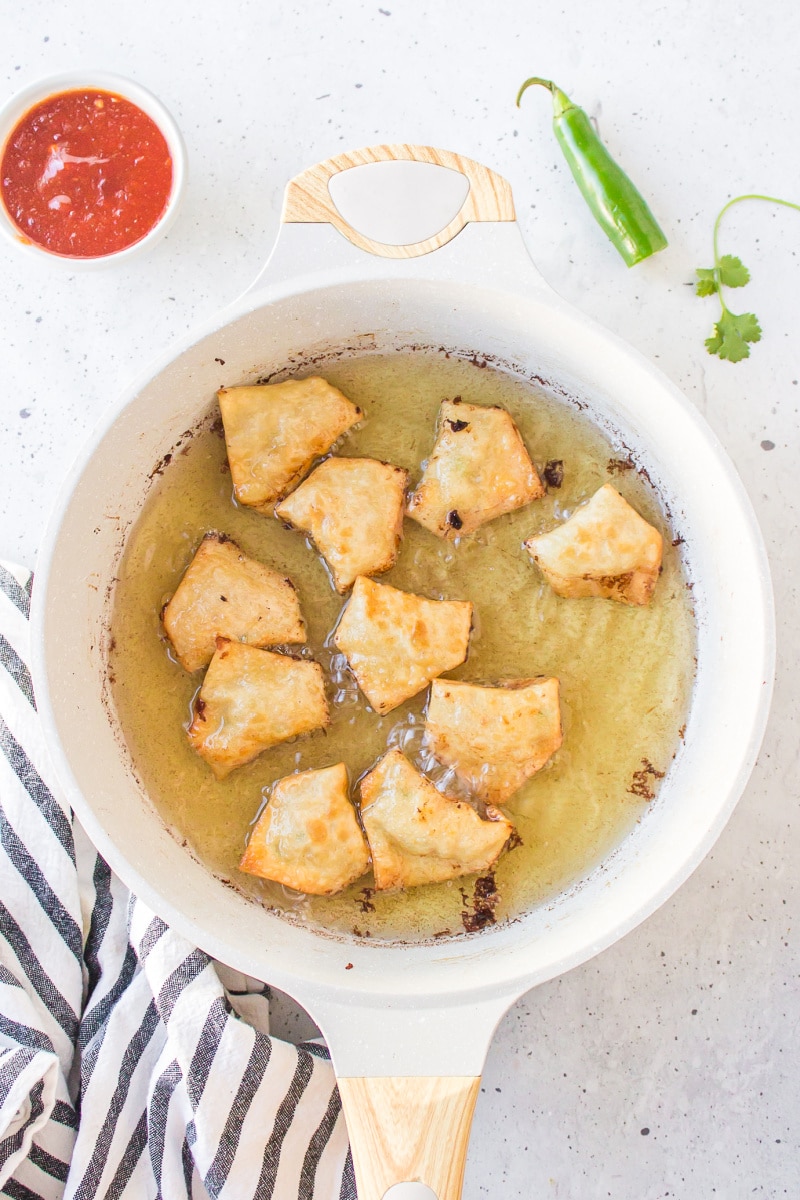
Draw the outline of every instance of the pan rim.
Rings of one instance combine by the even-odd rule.
[[[170,908],[165,918],[217,957],[232,962],[231,946],[219,945],[214,936],[169,903],[147,879],[134,870],[94,816],[75,779],[57,733],[57,724],[49,693],[44,630],[53,556],[70,497],[106,435],[149,383],[208,336],[265,307],[305,294],[295,279],[289,287],[285,284],[244,297],[162,354],[137,377],[99,423],[68,476],[43,542],[32,607],[32,627],[34,635],[34,677],[47,734],[56,750],[56,768],[71,802],[91,836],[117,872],[152,907]],[[771,590],[766,554],[752,507],[732,464],[707,425],[680,392],[655,367],[626,344],[562,302],[546,302],[563,317],[565,313],[579,330],[594,332],[665,389],[695,425],[737,496],[753,559],[757,563],[761,595],[764,684],[759,694],[746,747],[737,747],[740,764],[725,801],[692,850],[642,903],[607,929],[594,942],[560,959],[552,970],[507,976],[507,986],[527,987],[571,968],[617,940],[659,907],[698,866],[723,828],[749,775],[766,726],[771,692],[775,634]],[[284,973],[278,963],[270,967],[270,980],[302,997],[302,976]],[[473,983],[468,994],[497,994],[497,981],[482,987]],[[339,990],[365,992],[354,980],[343,978]],[[472,943],[476,953],[457,957],[483,957],[473,939],[462,939],[461,944]],[[353,281],[339,278],[330,288],[353,287]],[[387,274],[386,279],[396,289],[404,283]],[[417,1004],[421,995],[440,995],[445,989],[415,994]],[[342,954],[354,950],[350,942],[340,944]],[[488,289],[506,297],[506,290],[488,285]],[[529,304],[544,303],[540,297],[530,297]],[[463,981],[451,990],[463,994]],[[306,291],[325,291],[312,284]],[[380,947],[363,947],[368,954]]]

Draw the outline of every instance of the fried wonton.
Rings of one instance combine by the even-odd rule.
[[[240,865],[242,871],[267,878],[308,894],[328,895],[342,890],[366,872],[369,864],[369,852],[348,794],[348,779],[345,765],[341,763],[326,768],[309,770],[282,778],[275,784],[268,802],[252,833]]]
[[[359,576],[334,635],[334,643],[345,655],[362,691],[376,712],[384,714],[423,689],[431,680],[461,664],[466,658],[472,618],[472,604],[465,601],[435,601]]]
[[[191,673],[208,664],[215,653],[217,636],[259,647],[289,643],[305,643],[306,633],[297,594],[291,580],[246,556],[232,539],[217,533],[210,533],[205,536],[162,615],[165,631],[182,666]]]
[[[490,807],[485,820],[467,803],[445,796],[396,749],[391,749],[361,781],[361,812],[372,854],[376,889],[381,890],[438,882],[490,868],[506,846],[515,829],[498,810]]]
[[[559,702],[559,681],[555,677],[508,681],[495,687],[449,680],[435,680],[432,684],[426,719],[426,741],[439,761],[453,768],[481,799],[490,804],[503,804],[530,777],[537,772],[561,745],[562,737]]]
[[[407,509],[408,515],[440,537],[450,539],[472,532],[484,523],[526,505],[544,494],[544,488],[513,420],[503,408],[471,405],[456,399],[441,404],[436,443],[416,490],[410,498]]]
[[[322,670],[319,664],[220,638],[195,704],[194,715],[188,734],[194,748],[208,762],[216,778],[222,778],[273,745],[330,724]]]
[[[336,589],[341,593],[345,592],[359,575],[375,575],[388,570],[396,560],[402,533],[404,502],[408,471],[373,459],[358,459],[331,457],[318,466],[304,482],[275,508],[277,517],[310,534],[331,569]]]
[[[527,539],[524,545],[557,595],[569,598],[605,597],[630,605],[645,605],[650,601],[661,568],[662,552],[662,535],[637,513],[611,484],[606,484],[565,522],[547,533]]]
[[[337,389],[319,377],[280,383],[219,389],[218,394],[235,494],[240,503],[266,512],[304,476],[315,458],[326,453],[338,438],[361,419],[363,413]]]

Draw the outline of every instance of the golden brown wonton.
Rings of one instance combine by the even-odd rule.
[[[633,509],[611,484],[606,484],[565,522],[547,533],[528,539],[524,544],[550,585],[557,594],[568,598],[601,597],[613,599],[629,605],[646,605],[651,598],[661,568],[662,552],[662,535]]]
[[[232,538],[216,533],[207,533],[163,613],[164,628],[182,666],[191,673],[208,664],[214,653],[218,636],[260,647],[289,643],[305,643],[306,633],[296,591],[290,579],[244,555]]]
[[[222,778],[273,745],[330,724],[322,670],[319,664],[220,638],[195,704],[194,717],[188,732],[192,745],[208,763],[217,778]]]
[[[275,501],[286,495],[305,474],[315,458],[326,453],[338,438],[361,419],[363,413],[337,389],[319,377],[280,383],[220,389],[217,393],[223,420],[228,456],[236,497],[240,503],[270,512]]]
[[[360,577],[356,580],[351,596],[334,635],[334,643],[345,655],[362,691],[376,712],[386,713],[421,690],[435,677],[458,666],[466,658],[472,617],[472,604],[465,601],[435,601]]]
[[[407,509],[408,515],[442,538],[452,539],[475,530],[483,523],[528,504],[544,494],[544,488],[511,416],[503,408],[472,405],[456,400],[442,402],[435,446],[416,490],[410,498]]]
[[[369,852],[348,794],[348,779],[345,765],[341,763],[326,768],[309,770],[279,779],[274,786],[267,805],[253,830],[240,866],[242,871],[268,878],[307,894],[330,895],[345,888],[366,872],[369,864]]]
[[[556,752],[562,740],[559,700],[559,683],[557,678],[512,680],[493,687],[451,680],[435,680],[432,684],[426,719],[426,741],[439,761],[453,768],[480,798],[490,804],[502,804]]]
[[[376,888],[382,890],[438,882],[490,868],[498,858],[514,832],[513,826],[498,810],[490,807],[485,820],[467,803],[445,796],[396,749],[391,749],[361,782],[361,812],[372,854]]]
[[[343,594],[359,575],[373,575],[389,570],[396,560],[402,533],[404,502],[408,471],[376,460],[331,457],[319,465],[304,482],[276,507],[277,516],[310,534],[331,569],[337,590]]]

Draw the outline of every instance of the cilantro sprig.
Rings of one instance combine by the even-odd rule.
[[[738,362],[750,356],[750,344],[760,341],[762,333],[757,317],[751,312],[737,314],[728,309],[722,289],[744,287],[750,280],[750,273],[739,258],[728,254],[720,256],[718,248],[718,236],[721,221],[726,212],[737,203],[748,200],[764,201],[800,211],[800,205],[774,197],[758,194],[745,194],[733,198],[724,205],[715,220],[713,236],[714,264],[712,268],[697,269],[696,295],[703,297],[717,294],[721,310],[719,319],[715,322],[712,335],[704,342],[708,352],[730,362]]]

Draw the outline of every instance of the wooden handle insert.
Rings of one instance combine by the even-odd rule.
[[[392,258],[412,258],[428,253],[446,244],[471,221],[514,221],[515,213],[510,185],[502,176],[473,160],[452,152],[421,145],[383,144],[341,154],[309,168],[290,181],[285,192],[282,221],[290,223],[329,223],[353,244],[375,255]],[[470,189],[463,206],[450,223],[436,235],[418,243],[402,246],[387,245],[361,234],[345,221],[334,205],[328,186],[331,176],[364,164],[388,161],[413,161],[430,163],[457,171],[469,179]]]
[[[460,1200],[471,1124],[481,1077],[379,1077],[375,1078],[339,1078],[338,1084],[351,1144],[359,1200],[382,1200],[387,1190],[396,1183],[420,1181],[433,1189],[439,1200]]]

